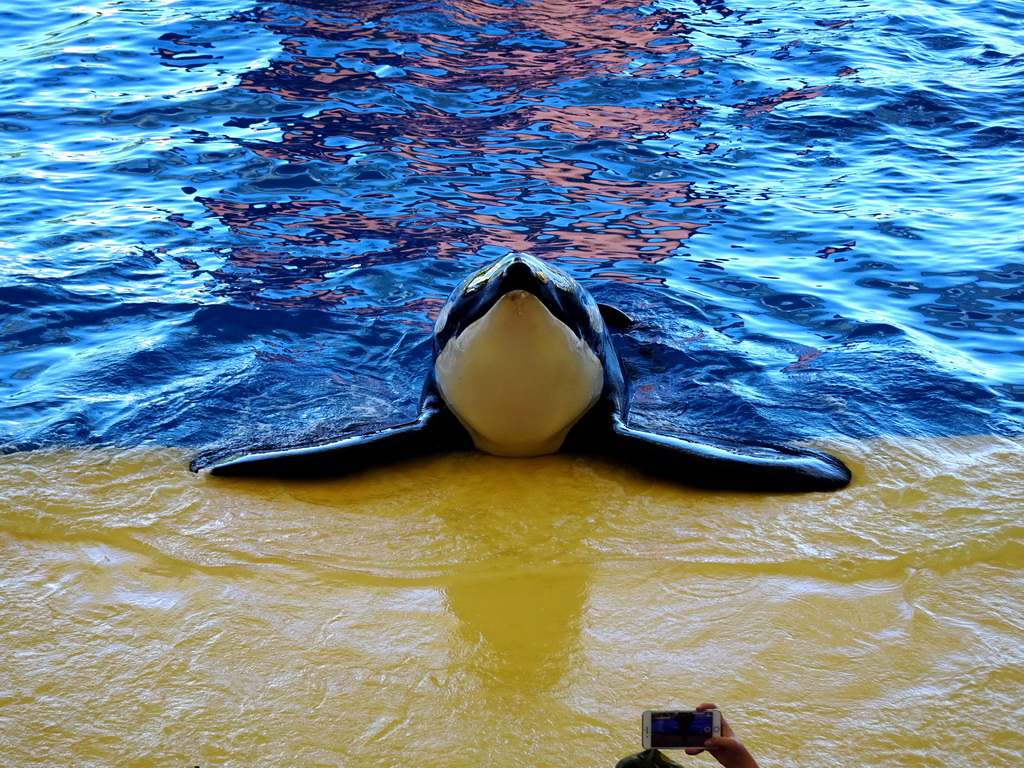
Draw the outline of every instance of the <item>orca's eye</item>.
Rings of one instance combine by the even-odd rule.
[[[478,272],[470,278],[462,292],[465,296],[482,289],[504,266],[503,262],[499,261],[491,264]]]
[[[549,280],[557,289],[569,293],[574,293],[576,290],[576,284],[574,280],[567,275],[558,270],[546,269],[543,275],[544,280]]]
[[[557,290],[567,293],[572,294],[576,292],[577,286],[576,282],[568,275],[557,268],[537,259],[533,257],[529,257],[531,262],[535,265],[533,269],[534,274],[538,281],[544,283],[548,283]]]

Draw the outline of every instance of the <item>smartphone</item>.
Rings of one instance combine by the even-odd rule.
[[[701,712],[690,710],[648,710],[643,713],[642,724],[642,746],[646,749],[667,749],[702,748],[707,739],[721,735],[721,714],[716,708]]]

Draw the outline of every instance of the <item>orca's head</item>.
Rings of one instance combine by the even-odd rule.
[[[563,324],[577,337],[593,349],[596,354],[603,357],[606,328],[598,305],[591,295],[575,280],[564,272],[526,253],[511,253],[495,261],[466,278],[456,287],[443,307],[436,322],[434,334],[434,353],[439,355],[451,339],[460,335],[465,329],[484,316],[504,297],[516,291],[523,291],[535,297],[551,315]]]
[[[468,277],[455,289],[439,316],[435,327],[433,380],[443,400],[471,435],[476,446],[485,452],[505,456],[535,456],[557,451],[571,428],[608,392],[621,392],[621,374],[600,309],[589,293],[567,274],[526,254],[510,254]]]

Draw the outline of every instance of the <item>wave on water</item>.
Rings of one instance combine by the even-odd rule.
[[[1021,16],[1012,6],[818,1],[801,4],[661,0],[644,5],[573,0],[449,0],[443,3],[315,2],[114,5],[88,2],[73,7],[4,11],[2,133],[0,443],[8,450],[79,444],[162,445],[281,444],[336,435],[348,428],[409,418],[428,365],[430,327],[448,291],[464,273],[510,250],[531,252],[570,271],[603,301],[618,305],[639,322],[617,341],[636,387],[633,419],[643,425],[736,437],[816,439],[1022,433],[1024,260],[1015,203],[1021,199],[1024,47],[1012,33]]]

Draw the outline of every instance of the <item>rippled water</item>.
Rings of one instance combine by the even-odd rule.
[[[1021,191],[1023,47],[1012,5],[822,3],[732,8],[722,3],[615,4],[548,1],[463,4],[306,2],[259,5],[126,2],[4,11],[2,279],[6,443],[15,447],[76,443],[187,445],[281,440],[405,415],[414,408],[432,315],[459,275],[512,248],[557,260],[607,301],[621,305],[644,324],[622,346],[641,387],[635,417],[737,435],[754,431],[801,437],[1020,432],[1024,263],[1015,203]]]
[[[0,3],[0,441],[6,490],[0,495],[4,626],[15,633],[0,673],[0,763],[155,765],[163,753],[182,763],[427,764],[606,764],[636,748],[634,726],[643,707],[718,697],[763,756],[785,765],[950,765],[983,749],[987,766],[1016,765],[1023,750],[1012,713],[1021,703],[1020,436],[1024,431],[1024,261],[1017,204],[1024,193],[1024,13],[1013,2],[649,2],[534,1],[189,3],[173,0],[86,0],[73,6]],[[206,447],[287,443],[410,416],[429,360],[429,330],[445,295],[465,272],[512,249],[554,261],[638,323],[617,341],[635,384],[635,422],[729,436],[825,441],[859,471],[853,489],[829,497],[702,496],[570,456],[520,463],[457,454],[324,485],[221,484],[185,473],[188,455]]]
[[[609,766],[639,747],[639,716],[643,708],[717,700],[764,766],[952,766],[968,755],[987,767],[1016,767],[1024,750],[1019,728],[1024,601],[1020,504],[1006,501],[1006,487],[1024,480],[1024,442],[987,438],[861,441],[837,446],[862,480],[844,493],[770,496],[690,491],[611,465],[563,456],[514,461],[469,453],[425,460],[330,482],[208,481],[186,471],[184,450],[27,451],[0,459],[7,485],[0,517],[5,648],[0,707],[0,753],[10,765],[278,765]]]

